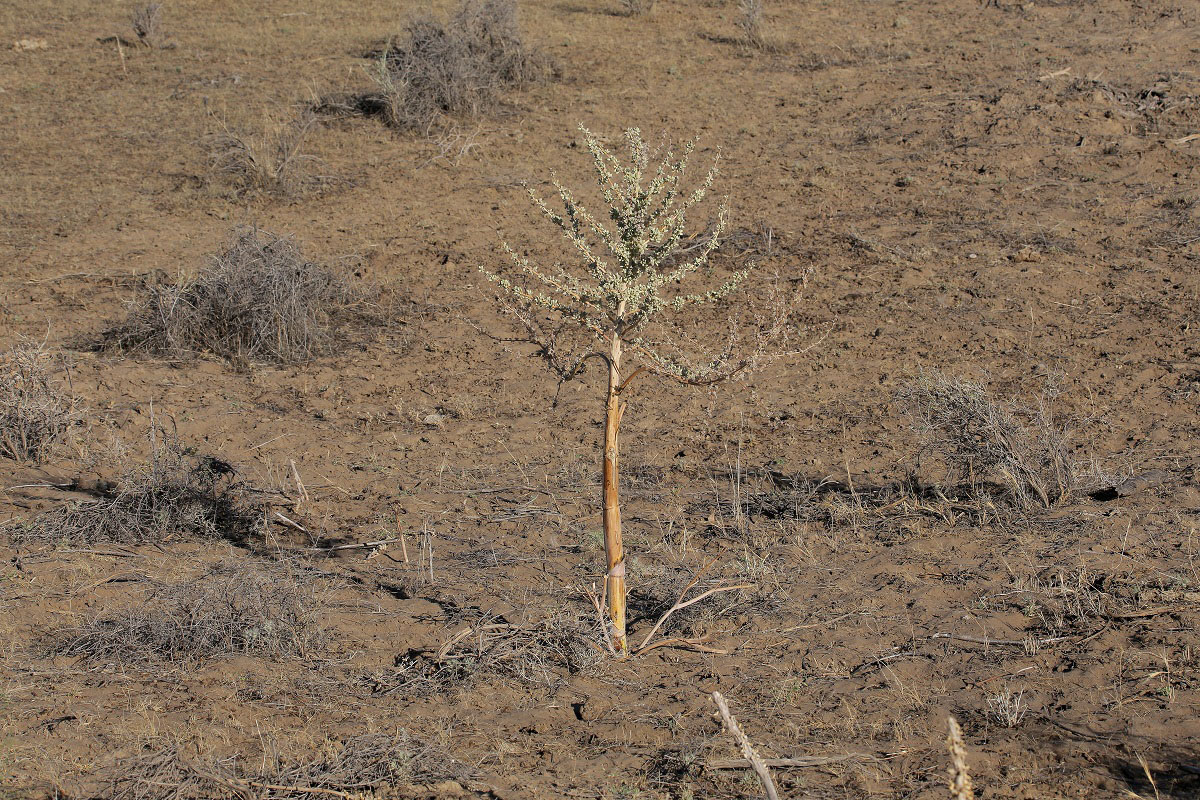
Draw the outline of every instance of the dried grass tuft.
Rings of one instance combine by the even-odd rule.
[[[1077,476],[1068,451],[1067,432],[1054,421],[1050,406],[1056,395],[1051,389],[1039,395],[1033,408],[996,400],[984,385],[933,371],[922,375],[899,391],[897,399],[923,441],[922,453],[933,453],[946,467],[950,481],[965,481],[981,496],[989,495],[989,481],[1007,495],[1016,509],[1048,508],[1068,498],[1077,488]]]
[[[162,20],[162,3],[151,3],[147,5],[135,8],[131,14],[131,25],[139,43],[147,47],[158,49],[168,47],[168,37],[163,27]]]
[[[67,392],[63,391],[53,376],[53,357],[38,346],[26,343],[0,354],[0,455],[20,462],[42,463],[53,446],[63,441],[71,429],[83,421],[84,413],[78,401]]]
[[[101,612],[79,625],[51,633],[50,649],[58,655],[79,658],[88,663],[123,664],[194,661],[243,654],[282,660],[310,656],[321,644],[326,634],[315,624],[314,611],[319,605],[315,592],[283,564],[229,563],[218,565],[199,578],[183,583],[155,587],[147,596],[123,608]]]
[[[116,455],[124,473],[114,487],[104,490],[96,499],[71,503],[39,515],[10,529],[10,536],[15,542],[84,545],[107,541],[128,544],[161,544],[174,540],[193,538],[243,542],[261,535],[265,514],[260,505],[245,498],[245,494],[231,479],[232,467],[219,459],[194,455],[183,448],[176,438],[156,431],[152,437],[149,459],[139,464],[123,454]]]
[[[767,44],[763,30],[763,0],[740,0],[736,22],[741,29],[746,43],[753,47],[761,49],[765,48]]]
[[[396,658],[394,670],[369,677],[373,692],[377,694],[400,693],[407,696],[421,696],[442,693],[467,683],[478,676],[499,676],[554,688],[561,685],[567,675],[576,673],[598,662],[602,651],[593,642],[600,638],[595,623],[588,619],[565,612],[531,624],[517,625],[496,617],[484,617],[458,631],[436,652],[411,651]]]
[[[256,798],[260,800],[305,800],[325,796],[341,797],[412,796],[405,789],[449,780],[467,781],[473,771],[436,744],[425,742],[401,729],[393,733],[370,733],[339,740],[328,740],[307,757],[289,760],[268,754],[249,767],[233,758],[198,760],[177,743],[120,761],[107,770],[111,776],[105,789],[93,796],[107,800],[202,800],[218,797]]]
[[[250,362],[302,363],[335,350],[337,323],[344,321],[361,296],[343,277],[320,265],[305,259],[295,240],[250,228],[238,230],[231,243],[194,279],[179,284],[153,287],[134,305],[125,322],[102,333],[101,347],[179,356],[210,352],[242,364]]]
[[[446,25],[431,17],[419,17],[408,23],[405,43],[382,52],[370,73],[380,91],[377,97],[359,102],[359,107],[376,109],[390,126],[427,133],[447,117],[476,117],[494,112],[504,91],[525,87],[546,79],[552,71],[548,58],[524,44],[515,0],[464,0]]]
[[[284,120],[268,119],[260,131],[232,129],[224,119],[216,120],[217,130],[203,141],[207,149],[210,172],[230,180],[235,196],[262,194],[282,199],[296,198],[328,182],[328,178],[312,173],[320,159],[303,151],[305,141],[319,121],[316,114],[307,108],[297,116]]]

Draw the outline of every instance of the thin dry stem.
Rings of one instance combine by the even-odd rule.
[[[724,698],[720,692],[714,691],[711,696],[718,708],[726,729],[739,745],[744,757],[749,763],[759,780],[769,800],[779,800],[778,792],[768,767],[762,758],[755,749],[732,715]]]
[[[952,715],[948,720],[949,733],[946,741],[952,763],[949,772],[950,780],[949,784],[952,800],[974,800],[974,793],[967,765],[967,750],[962,737],[961,729],[956,719]]]

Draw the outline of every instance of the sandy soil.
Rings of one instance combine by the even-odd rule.
[[[296,496],[292,461],[310,500],[284,509],[313,535],[278,524],[252,546],[188,542],[128,549],[4,545],[0,606],[0,785],[6,797],[89,796],[127,759],[177,746],[193,759],[303,757],[332,740],[401,729],[467,765],[456,782],[391,790],[405,796],[660,798],[759,796],[750,772],[702,768],[708,759],[737,757],[707,694],[719,689],[765,756],[834,758],[832,763],[774,771],[784,797],[947,798],[946,716],[962,722],[977,794],[985,798],[1200,797],[1200,569],[1197,565],[1200,227],[1200,90],[1200,6],[1167,0],[1060,0],[985,7],[975,0],[766,2],[771,53],[740,43],[733,0],[662,0],[646,18],[623,17],[609,0],[530,0],[521,6],[526,33],[561,66],[562,79],[513,95],[499,116],[460,124],[477,146],[455,163],[434,159],[434,146],[365,118],[323,123],[307,143],[329,185],[292,201],[236,197],[208,172],[202,140],[218,116],[252,127],[320,93],[365,87],[365,51],[400,28],[416,4],[171,2],[166,9],[173,50],[117,46],[129,34],[126,10],[72,0],[12,4],[0,12],[0,331],[7,346],[26,336],[66,352],[96,440],[115,435],[143,453],[149,419],[169,420],[186,444],[235,464],[244,480]],[[676,621],[726,654],[661,648],[639,659],[476,673],[426,693],[393,688],[396,665],[413,652],[435,652],[463,628],[497,620],[530,629],[592,614],[583,590],[601,571],[598,504],[600,382],[594,373],[562,389],[524,346],[498,344],[475,329],[504,331],[476,266],[498,263],[504,237],[549,254],[556,244],[522,198],[521,181],[587,180],[576,124],[612,135],[627,125],[680,137],[701,131],[703,156],[721,147],[734,228],[748,249],[726,251],[729,264],[751,257],[788,279],[813,271],[798,319],[811,351],[712,392],[649,382],[639,389],[622,431],[635,639],[699,566],[715,558],[709,577],[753,583]],[[293,368],[98,355],[76,347],[117,318],[149,274],[193,274],[240,223],[298,237],[311,257],[348,265],[383,288],[396,311],[388,326],[356,331],[341,354]],[[1117,477],[1163,469],[1167,481],[1130,497],[1075,500],[1038,515],[955,513],[942,505],[871,511],[871,497],[912,470],[919,442],[892,398],[902,384],[924,368],[989,380],[1001,396],[1037,391],[1048,374],[1062,374],[1061,414],[1078,419],[1074,455]],[[326,646],[301,660],[223,659],[200,663],[117,667],[46,655],[43,634],[225,561],[284,556],[321,585]],[[87,465],[68,448],[38,469],[0,460],[3,516],[15,522],[83,495],[38,485],[114,477],[110,464]],[[832,480],[804,515],[771,505],[791,483]],[[313,548],[395,537],[398,519],[408,552]],[[1009,727],[997,711],[1004,697],[1025,709]]]

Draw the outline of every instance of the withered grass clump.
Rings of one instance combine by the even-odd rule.
[[[227,249],[212,258],[211,264],[195,278],[178,284],[153,287],[134,304],[126,321],[102,334],[101,347],[178,356],[211,353],[239,362],[301,363],[334,351],[337,325],[349,316],[350,310],[360,297],[346,279],[323,266],[305,259],[295,240],[250,228],[238,231]]]
[[[268,119],[259,131],[234,129],[224,120],[217,120],[217,130],[203,141],[207,148],[210,173],[229,179],[235,196],[263,194],[283,199],[295,198],[326,182],[327,178],[314,174],[313,170],[320,160],[304,151],[304,142],[317,124],[317,116],[309,109],[294,117],[282,120]]]
[[[597,662],[601,652],[591,641],[600,637],[595,624],[570,613],[565,612],[537,622],[519,625],[488,616],[460,629],[436,653],[412,652],[397,657],[394,670],[369,677],[375,694],[399,693],[409,696],[439,694],[465,684],[477,676],[493,676],[514,678],[523,682],[556,687],[570,674],[576,673]]]
[[[179,584],[159,586],[135,603],[115,610],[102,611],[76,627],[65,628],[52,634],[51,650],[59,655],[79,658],[90,663],[132,663],[189,661],[245,654],[277,659],[309,656],[321,643],[325,633],[315,624],[316,592],[282,564],[244,563],[233,562],[216,566],[200,578]]]
[[[95,796],[117,800],[196,800],[219,797],[252,797],[264,800],[307,800],[322,796],[359,797],[388,796],[410,796],[406,789],[448,780],[467,781],[474,772],[438,745],[421,740],[401,729],[393,733],[368,733],[341,740],[327,740],[307,757],[286,761],[276,755],[239,763],[236,759],[206,760],[200,763],[177,744],[150,751],[133,758],[121,760],[106,771],[111,775],[107,788]],[[392,794],[397,789],[405,794]]]
[[[999,488],[1019,510],[1045,509],[1068,498],[1077,486],[1077,478],[1068,449],[1066,432],[1054,419],[1050,409],[1053,393],[1043,393],[1032,408],[995,399],[985,385],[931,371],[910,382],[896,396],[923,441],[922,452],[933,454],[943,462],[951,481],[965,481],[978,495],[989,495],[989,484]]]
[[[118,482],[94,499],[69,503],[11,528],[10,535],[17,542],[82,545],[104,542],[131,544],[159,544],[186,539],[223,539],[239,543],[258,536],[264,525],[264,510],[256,503],[248,500],[229,478],[232,468],[221,460],[189,454],[174,437],[155,434],[148,460],[139,464],[126,458]]]
[[[78,401],[62,388],[53,376],[52,357],[39,347],[31,344],[21,344],[0,355],[0,455],[20,462],[43,463],[51,447],[64,439],[72,428],[83,420],[83,411]]]
[[[621,0],[622,6],[627,16],[640,16],[651,12],[656,4],[656,0]]]
[[[131,15],[131,25],[139,43],[150,48],[164,48],[168,46],[168,37],[164,30],[162,22],[162,3],[151,3],[147,5],[135,8]]]
[[[738,11],[737,24],[742,30],[746,43],[753,47],[761,49],[767,47],[763,29],[763,0],[740,0]]]
[[[477,117],[494,111],[504,91],[526,87],[547,78],[553,69],[545,56],[527,46],[521,32],[515,0],[465,0],[446,24],[430,17],[420,17],[408,22],[404,44],[384,50],[371,73],[380,93],[375,104],[387,123],[401,129],[428,132],[444,117]]]

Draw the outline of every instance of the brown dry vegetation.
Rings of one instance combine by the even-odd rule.
[[[129,47],[130,8],[72,0],[16,4],[0,13],[0,348],[40,341],[41,451],[0,454],[3,553],[0,592],[0,795],[15,797],[258,797],[729,798],[762,796],[756,776],[722,762],[739,756],[708,695],[718,690],[762,757],[785,798],[951,798],[947,717],[957,718],[975,797],[1188,799],[1200,795],[1200,574],[1196,476],[1200,382],[1200,8],[1168,0],[762,2],[763,47],[754,47],[739,0],[663,0],[636,16],[619,0],[530,0],[520,5],[520,45],[546,57],[558,79],[505,82],[473,106],[436,105],[434,126],[390,126],[362,112],[386,40],[392,70],[423,7],[415,3],[172,3],[160,9],[174,47]],[[712,260],[718,275],[755,262],[784,282],[809,280],[794,332],[808,351],[713,392],[645,383],[622,427],[631,640],[639,642],[707,564],[693,592],[737,584],[669,618],[664,635],[702,640],[709,653],[664,646],[622,663],[605,656],[590,592],[601,560],[596,370],[562,387],[515,341],[478,275],[502,260],[501,240],[539,260],[560,252],[520,190],[559,169],[564,185],[585,186],[577,123],[615,139],[625,125],[678,139],[701,131],[700,162],[720,146],[731,230]],[[285,237],[315,266],[351,256],[359,279],[396,298],[385,324],[352,331],[288,314],[331,333],[310,352],[278,359],[243,339],[226,353],[213,340],[81,352],[148,299],[183,301],[236,229],[249,224]],[[218,160],[212,121],[250,133],[314,107],[296,152],[321,172],[280,173],[269,136],[250,161]],[[261,617],[301,623],[291,645],[262,648]],[[688,322],[698,346],[726,340],[723,314]],[[432,23],[452,31],[460,5],[437,1]]]

